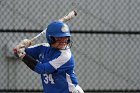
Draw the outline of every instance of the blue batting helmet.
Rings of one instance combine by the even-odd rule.
[[[46,37],[49,44],[53,43],[54,41],[54,37],[70,37],[71,36],[70,31],[70,30],[67,24],[59,21],[55,21],[57,22],[53,22],[48,25],[46,32]]]

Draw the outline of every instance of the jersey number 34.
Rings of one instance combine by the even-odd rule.
[[[43,74],[44,78],[45,77],[44,81],[47,85],[50,81],[51,84],[55,84],[54,81],[53,77],[52,79],[52,74],[47,75],[49,74]]]

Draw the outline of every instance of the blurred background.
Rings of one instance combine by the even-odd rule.
[[[86,93],[96,93],[94,92],[103,93],[108,93],[112,92],[114,93],[119,92],[140,93],[140,0],[0,0],[0,92],[4,93],[7,92],[33,92],[42,93],[42,89],[41,80],[39,75],[32,71],[18,59],[13,55],[12,50],[14,46],[27,37],[29,39],[35,36],[48,26],[48,24],[53,21],[58,19],[68,13],[72,10],[75,9],[78,13],[77,17],[66,23],[70,26],[72,35],[73,45],[71,49],[75,57],[76,64],[75,69],[79,82],[79,85],[83,88]],[[46,42],[45,36],[39,38],[35,43],[42,43]]]

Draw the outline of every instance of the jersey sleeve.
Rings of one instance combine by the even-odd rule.
[[[40,46],[32,46],[28,48],[25,48],[25,51],[27,55],[29,55],[35,59],[38,59],[39,52],[40,50]]]
[[[35,59],[38,59],[39,57],[39,53],[40,55],[41,50],[43,50],[43,46],[47,46],[45,47],[50,46],[46,43],[40,43],[42,44],[37,44],[33,46],[26,48],[25,49],[26,54],[29,55]]]
[[[56,70],[60,68],[62,68],[60,67],[65,68],[65,66],[66,66],[67,69],[68,66],[72,66],[70,65],[72,64],[67,64],[70,59],[71,59],[71,54],[70,50],[62,50],[60,56],[57,58],[49,62]],[[64,64],[66,64],[68,65],[66,65]],[[62,66],[63,66],[63,67],[62,67]]]
[[[25,55],[22,60],[30,69],[40,74],[49,73],[51,73],[55,71],[55,70],[48,62],[43,64],[39,62],[30,56],[29,55]]]
[[[42,74],[49,73],[47,74],[52,73],[56,70],[55,69],[51,64],[47,62],[48,63],[42,63],[44,64],[40,63],[36,63],[38,64],[36,65],[34,71],[38,73],[38,74]]]
[[[53,72],[58,70],[59,69],[60,69],[62,70],[60,71],[68,69],[68,67],[73,67],[73,64],[68,64],[69,61],[71,57],[71,53],[64,50],[65,51],[62,51],[60,55],[56,58],[50,61],[43,63],[37,63],[36,67],[35,65],[35,70],[34,71],[40,74],[50,73],[54,73]],[[64,68],[62,69],[60,68]]]

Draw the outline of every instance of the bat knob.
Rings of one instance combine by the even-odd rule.
[[[77,13],[74,9],[74,15],[77,16]]]
[[[15,48],[13,50],[14,54],[18,59],[19,57],[17,53],[17,49]]]
[[[17,53],[17,49],[15,47],[13,50],[14,53]]]

